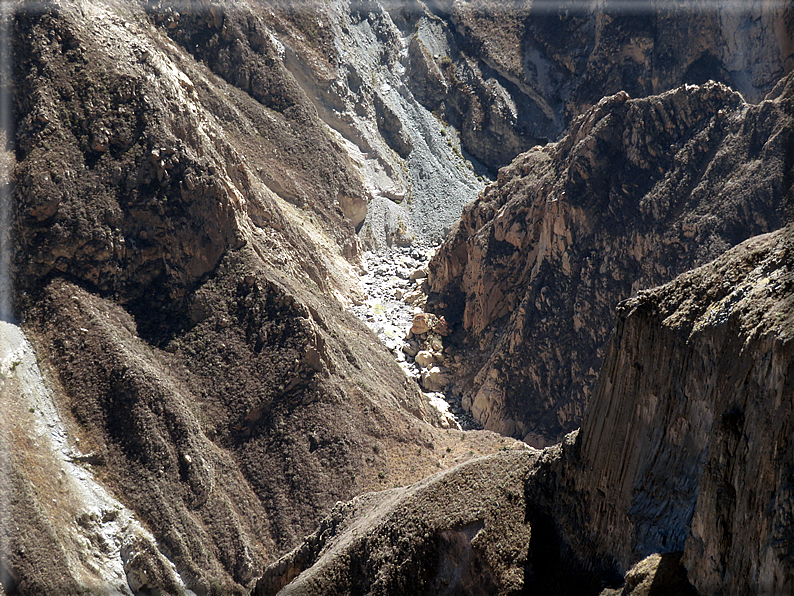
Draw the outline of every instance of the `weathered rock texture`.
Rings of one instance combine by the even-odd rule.
[[[472,2],[437,1],[409,4],[398,13],[417,28],[408,48],[408,67],[412,75],[411,92],[428,108],[435,111],[459,129],[464,148],[492,169],[507,165],[515,155],[546,139],[555,139],[574,118],[603,98],[623,90],[636,97],[658,94],[685,83],[701,84],[713,78],[740,91],[748,101],[759,102],[782,76],[794,69],[794,13],[788,2],[706,3],[625,2],[521,3],[484,0]]]
[[[576,120],[563,140],[523,153],[465,210],[458,227],[451,233],[430,264],[431,302],[450,324],[457,325],[459,344],[471,353],[462,370],[466,405],[486,427],[543,446],[577,427],[592,391],[618,301],[710,260],[747,237],[775,229],[791,218],[791,200],[794,82],[789,76],[758,106],[747,105],[738,94],[718,83],[682,87],[658,96],[631,100],[625,92],[606,98]]]
[[[254,591],[259,596],[271,596],[276,594],[331,595],[357,593],[379,595],[402,594],[517,594],[521,592],[530,539],[530,528],[524,515],[524,484],[538,454],[535,450],[520,449],[474,461],[433,476],[411,487],[364,495],[349,503],[337,505],[333,512],[301,546],[269,567]]]
[[[123,553],[127,584],[107,590],[154,593],[239,594],[250,591],[265,562],[295,545],[337,501],[374,488],[401,485],[458,461],[499,449],[503,438],[485,432],[464,449],[455,438],[431,425],[437,417],[376,338],[343,307],[358,292],[354,271],[360,249],[353,225],[366,201],[366,181],[285,66],[279,47],[261,13],[235,3],[142,7],[134,3],[73,1],[13,14],[16,139],[14,171],[15,278],[19,311],[70,428],[76,456],[151,532],[156,543],[131,544]],[[57,518],[46,515],[67,489],[26,470],[36,437],[24,433],[28,420],[6,436],[9,489],[2,497],[3,531],[0,580],[10,594],[73,594],[97,585],[91,552],[104,546],[85,540],[80,524],[96,512],[64,507]],[[64,535],[78,548],[77,565],[62,557]],[[311,27],[313,22],[281,14],[291,28]],[[57,458],[37,470],[59,470]],[[36,412],[18,411],[19,420],[33,419]]]
[[[602,94],[569,92],[562,76],[552,99],[537,98],[517,52],[502,53],[522,27],[507,26],[504,39],[495,34],[497,19],[465,14],[456,5],[439,15],[421,5],[413,13],[375,3],[325,2],[317,13],[269,3],[66,0],[1,13],[11,24],[14,110],[13,195],[17,311],[24,323],[63,420],[67,453],[48,454],[39,407],[14,399],[19,379],[14,359],[4,359],[3,430],[0,578],[3,593],[74,594],[102,590],[99,560],[121,557],[122,583],[106,586],[109,593],[244,594],[253,589],[266,564],[297,544],[337,502],[368,490],[399,486],[512,443],[490,432],[462,436],[434,428],[435,416],[372,334],[342,308],[358,293],[354,270],[361,250],[355,228],[375,246],[437,238],[455,217],[451,213],[479,190],[476,160],[465,161],[454,127],[461,127],[465,145],[494,167],[553,131]],[[750,109],[723,87],[711,85],[641,102],[614,97],[579,122],[568,142],[521,159],[541,170],[551,163],[571,177],[561,184],[575,195],[604,173],[603,149],[632,163],[607,189],[692,185],[695,204],[711,183],[717,194],[736,194],[736,222],[752,216],[764,230],[779,214],[758,209],[784,192],[778,171],[790,171],[790,139],[780,116],[790,110],[790,90],[780,91],[778,100]],[[517,590],[528,537],[516,472],[505,494],[493,477],[512,470],[496,459],[478,464],[480,498],[515,504],[510,513],[476,512],[440,508],[435,527],[452,552],[435,566],[420,567],[420,582]],[[114,511],[95,511],[80,496],[61,465],[64,455],[103,485],[150,534],[125,543],[112,531]],[[661,238],[694,235],[692,264],[733,242],[731,223],[711,222],[699,211]],[[773,51],[782,12],[776,7],[755,20],[736,22],[770,52],[747,65],[767,64],[776,77],[788,50]],[[744,172],[724,182],[684,167],[656,175],[657,161],[689,163],[691,155],[708,163],[743,162]],[[655,220],[681,206],[660,191],[636,208]],[[558,75],[530,50],[540,88]],[[450,129],[426,108],[439,98],[450,106]],[[539,586],[568,580],[545,576],[545,558],[529,575]],[[595,192],[575,209],[603,211],[605,194]],[[535,540],[555,536],[549,519],[537,518]],[[474,39],[500,41],[480,63]],[[383,584],[401,590],[399,567],[382,574]],[[408,82],[424,68],[432,85],[410,88]],[[586,17],[581,39],[604,40]],[[459,48],[445,61],[429,40]],[[605,30],[622,31],[627,22],[599,17]],[[650,249],[639,239],[623,248],[643,257]],[[584,80],[590,57],[567,70]],[[723,548],[704,530],[704,553]],[[721,139],[735,139],[738,153],[721,152]],[[515,127],[526,116],[536,118],[538,130]],[[500,184],[521,184],[514,168]],[[624,41],[600,46],[608,56]],[[541,27],[550,40],[553,19]],[[542,224],[554,231],[556,216]]]
[[[709,264],[620,304],[616,328],[581,429],[567,436],[564,442],[544,450],[492,455],[428,479],[408,489],[365,496],[338,508],[302,546],[268,568],[257,587],[259,594],[281,594],[394,593],[444,593],[438,580],[456,569],[460,581],[443,586],[453,594],[681,594],[789,594],[794,580],[790,482],[794,453],[790,438],[794,411],[794,227],[750,239]],[[498,565],[480,553],[501,552]],[[497,533],[488,529],[499,520],[509,520]],[[476,570],[480,573],[476,585],[464,581]],[[516,492],[516,482],[523,482],[523,492]]]
[[[792,305],[794,285],[794,225],[781,231],[747,241],[710,264],[683,275],[670,284],[642,293],[620,305],[614,337],[599,377],[598,388],[580,429],[577,444],[582,470],[574,482],[588,522],[591,539],[623,569],[648,553],[684,550],[683,563],[693,586],[702,594],[782,594],[790,592],[794,578],[792,559],[790,477],[794,455],[790,439],[794,369],[794,322]]]

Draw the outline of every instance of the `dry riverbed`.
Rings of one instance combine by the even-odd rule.
[[[453,355],[445,339],[446,330],[444,321],[423,312],[427,294],[427,265],[436,248],[428,246],[394,246],[386,252],[365,252],[360,283],[367,297],[350,309],[373,330],[394,355],[396,360],[408,376],[416,381],[432,405],[441,411],[450,427],[465,430],[472,430],[482,428],[461,406],[461,397],[452,391],[452,374],[445,364]]]

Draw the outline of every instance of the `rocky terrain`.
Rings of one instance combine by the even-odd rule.
[[[151,533],[152,539],[131,543],[123,556],[127,584],[112,585],[119,593],[144,592],[215,594],[248,593],[265,562],[297,543],[337,501],[368,490],[398,486],[510,442],[486,432],[464,442],[440,427],[441,417],[371,332],[345,310],[360,293],[356,271],[361,253],[354,227],[368,198],[367,180],[284,65],[282,50],[259,14],[246,7],[201,7],[181,13],[132,3],[68,2],[44,11],[18,11],[13,20],[16,132],[14,171],[15,280],[18,310],[48,386],[68,432],[67,448]],[[7,441],[8,478],[3,499],[3,586],[9,593],[76,593],[105,579],[96,561],[107,555],[91,536],[112,534],[113,514],[106,515],[69,488],[43,482],[44,469],[67,470],[56,452],[32,474],[17,453],[26,454],[38,408],[18,405],[11,410],[20,422]],[[66,494],[76,504],[56,519],[48,513]],[[15,403],[13,382],[4,384],[5,403]],[[108,541],[109,556],[125,542],[122,535]],[[310,26],[295,16],[292,27]],[[15,371],[12,348],[8,368]]]
[[[256,594],[444,593],[457,594],[599,594],[603,596],[666,594],[787,594],[794,580],[791,552],[790,442],[794,331],[794,225],[781,231],[750,239],[713,262],[620,304],[613,337],[581,429],[541,452],[530,448],[481,458],[407,488],[365,496],[337,508],[300,547],[270,566],[257,585]]]
[[[711,79],[722,82],[739,91],[749,102],[758,103],[772,88],[778,79],[794,65],[791,6],[787,2],[717,2],[641,3],[584,1],[563,3],[435,0],[426,4],[430,11],[422,11],[423,2],[409,3],[402,13],[417,29],[408,51],[413,93],[428,108],[436,111],[458,129],[465,149],[493,170],[510,163],[518,153],[559,136],[574,118],[606,96],[625,91],[633,98],[660,93],[684,83],[701,84]]]
[[[785,363],[789,231],[756,241],[701,271],[614,310],[618,300],[715,257],[743,239],[790,221],[792,82],[791,71],[791,8],[783,2],[751,2],[743,11],[716,7],[632,14],[611,3],[583,2],[573,10],[496,2],[330,2],[61,0],[13,5],[0,18],[0,97],[4,142],[0,156],[0,415],[0,594],[214,595],[286,592],[566,593],[660,589],[715,591],[790,587],[786,431],[785,407],[747,443],[735,430],[767,409],[768,394],[786,404],[790,382],[780,363],[764,378],[767,350]],[[617,429],[636,427],[636,394],[618,386],[626,365],[655,374],[646,387],[660,387],[668,364],[689,379],[690,343],[672,343],[668,362],[620,343],[623,331],[644,341],[660,323],[649,314],[657,303],[677,338],[707,305],[718,303],[740,338],[730,341],[720,316],[696,327],[722,359],[706,371],[721,380],[725,361],[741,362],[753,392],[712,391],[694,414],[682,405],[647,413],[649,443]],[[542,453],[504,434],[542,446],[576,427],[590,398],[581,433]],[[766,470],[757,492],[747,490],[749,470]],[[669,494],[680,487],[698,486],[697,502]],[[557,389],[533,402],[538,376]],[[637,442],[629,463],[615,437]],[[604,344],[618,312],[618,331],[608,352]],[[758,406],[741,405],[744,394],[758,396]],[[523,382],[531,399],[513,400]],[[596,375],[603,352],[610,372]],[[665,462],[678,467],[661,483]]]
[[[431,306],[453,326],[459,326],[458,344],[471,355],[459,369],[465,407],[487,428],[519,437],[538,447],[552,443],[579,426],[585,405],[591,397],[618,301],[712,259],[742,239],[778,228],[791,218],[792,145],[794,141],[793,86],[790,75],[759,105],[746,104],[739,94],[718,83],[682,87],[648,98],[632,99],[624,92],[605,98],[575,121],[561,141],[537,147],[517,157],[465,212],[430,264]]]

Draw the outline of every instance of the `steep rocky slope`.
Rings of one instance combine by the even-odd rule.
[[[195,5],[176,13],[129,2],[72,2],[10,14],[13,35],[16,133],[14,172],[15,275],[17,306],[44,376],[63,420],[65,439],[50,453],[36,429],[61,422],[41,417],[39,405],[16,400],[16,355],[7,353],[3,397],[13,423],[4,452],[2,585],[10,593],[72,594],[102,585],[101,557],[121,557],[126,580],[106,588],[112,592],[227,594],[248,592],[265,562],[297,543],[337,501],[370,489],[405,484],[451,464],[504,446],[504,438],[483,432],[465,443],[433,426],[438,417],[371,332],[343,308],[359,293],[355,271],[360,250],[354,226],[367,202],[366,179],[285,66],[279,47],[259,13],[246,6]],[[92,473],[151,534],[120,549],[124,536],[113,535],[114,512],[94,509],[72,485],[48,481],[72,468],[60,463],[66,456]]]
[[[488,428],[520,437],[537,446],[547,445],[577,427],[592,391],[618,301],[707,261],[748,236],[776,229],[792,216],[793,79],[789,75],[759,106],[748,105],[737,93],[718,83],[682,87],[658,96],[631,100],[625,92],[605,98],[575,121],[567,135],[557,143],[540,146],[516,158],[464,213],[458,226],[446,240],[430,264],[431,306],[459,328],[458,344],[471,354],[460,370],[466,406]]]
[[[555,83],[551,101],[540,96],[559,72],[547,66],[549,51],[522,42],[528,20],[495,36],[501,3],[482,4],[484,13],[442,4],[207,2],[68,0],[49,3],[24,3],[1,14],[14,59],[12,76],[0,80],[0,110],[12,93],[14,144],[1,154],[13,172],[15,320],[3,321],[0,348],[3,482],[0,486],[0,592],[31,594],[119,593],[243,594],[251,591],[267,563],[298,543],[338,501],[374,489],[397,487],[515,443],[489,432],[440,431],[438,416],[373,335],[344,308],[362,298],[357,277],[362,242],[375,248],[437,240],[482,186],[483,167],[466,148],[493,169],[541,138],[555,136],[569,120],[599,98],[597,80],[586,94],[577,82],[605,65],[570,57],[574,44],[553,55],[559,64],[577,64]],[[433,528],[458,549],[437,581],[455,583],[461,558],[484,568],[463,575],[464,587],[491,580],[512,590],[524,564],[526,527],[516,529],[517,547],[466,546],[482,520],[478,512],[465,511],[441,510]],[[785,68],[785,11],[774,3],[765,3],[721,30],[752,50],[736,72],[753,73],[766,67],[773,78]],[[580,26],[607,57],[615,48],[604,41],[634,23],[590,9],[586,17],[557,13],[532,25],[550,42],[555,18],[568,33]],[[625,58],[608,67],[610,85],[622,85],[621,65],[636,62],[630,34]],[[393,492],[418,505],[447,495],[431,487],[422,497],[411,490]],[[536,459],[523,453],[484,463],[487,477],[512,462]],[[480,476],[484,503],[501,492],[492,479]],[[0,299],[7,293],[6,254],[0,254]],[[518,503],[523,472],[511,480],[510,501]],[[494,514],[485,521],[501,531],[509,518]],[[783,100],[759,109],[757,118],[784,108]],[[539,128],[514,126],[530,115]],[[504,51],[521,36],[521,53]],[[660,88],[680,82],[676,69]],[[728,104],[739,99],[718,87]],[[383,585],[399,585],[396,572]],[[31,345],[18,333],[20,320]]]
[[[790,443],[794,324],[792,305],[794,226],[749,240],[707,266],[682,275],[669,285],[644,292],[620,305],[614,338],[600,374],[598,388],[583,421],[577,446],[584,470],[575,482],[598,549],[613,556],[623,569],[648,552],[684,550],[684,563],[693,586],[702,594],[788,593],[794,580],[790,526],[790,472],[794,456]],[[605,441],[617,448],[604,449]]]
[[[515,155],[542,141],[556,139],[574,118],[603,98],[623,90],[635,97],[657,94],[685,83],[701,84],[712,78],[733,87],[754,103],[760,101],[780,77],[794,69],[794,10],[788,2],[717,2],[641,3],[584,1],[563,3],[437,0],[425,3],[411,3],[399,13],[417,29],[408,51],[413,93],[428,108],[436,111],[460,130],[464,148],[494,170],[509,163]]]
[[[477,460],[431,477],[414,486],[364,495],[349,503],[337,505],[334,511],[300,547],[271,566],[257,585],[255,594],[265,596],[276,594],[458,594],[517,593],[521,590],[530,536],[530,528],[524,516],[523,484],[539,452],[526,448]]]
[[[792,561],[790,475],[794,455],[790,439],[794,370],[794,225],[777,232],[752,238],[705,266],[684,274],[666,285],[646,291],[620,304],[614,335],[581,429],[553,447],[488,456],[435,476],[410,488],[364,496],[338,508],[303,545],[267,569],[256,591],[271,595],[297,575],[279,594],[396,593],[406,586],[411,593],[497,594],[646,594],[788,594],[794,581]],[[495,532],[492,524],[504,522],[506,527]]]

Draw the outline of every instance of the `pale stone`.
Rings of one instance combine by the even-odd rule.
[[[430,368],[422,371],[421,380],[422,386],[429,391],[442,391],[448,385],[451,380],[451,376],[447,368],[437,366],[433,366]]]
[[[437,361],[434,356],[431,352],[424,350],[418,352],[415,356],[415,360],[416,364],[422,368],[428,368]]]
[[[426,267],[422,267],[416,269],[412,271],[409,277],[412,280],[419,280],[427,278],[428,274],[428,271]]]

